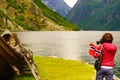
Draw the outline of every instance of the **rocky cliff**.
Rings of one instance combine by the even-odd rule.
[[[42,0],[0,0],[0,30],[6,30],[4,29],[15,30],[48,30],[46,31],[51,30],[49,31],[54,30],[70,30],[79,29],[76,26],[68,22],[61,16],[51,10],[49,10],[47,6],[44,5],[41,1]],[[47,10],[45,12],[49,15],[47,16],[46,16],[43,10]],[[54,18],[50,19],[52,18],[48,18],[52,16]],[[75,27],[70,27],[70,26],[74,26]],[[42,5],[42,6],[38,6],[38,5]],[[48,13],[52,13],[52,15],[50,14]],[[42,7],[43,5],[45,7]],[[48,10],[50,11],[47,11]]]
[[[58,13],[64,17],[66,16],[71,9],[64,1],[65,0],[42,0],[44,3],[54,11]]]

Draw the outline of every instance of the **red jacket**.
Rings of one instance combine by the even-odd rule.
[[[115,44],[109,43],[103,43],[103,45],[99,45],[97,46],[96,47],[93,43],[92,45],[90,43],[91,49],[89,50],[89,54],[96,58],[99,58],[100,56],[100,52],[102,49],[103,48],[102,58],[101,62],[101,66],[107,66],[114,67],[114,57],[116,53],[117,47]],[[93,45],[94,45],[94,48],[93,46]],[[97,51],[97,52],[96,53],[96,51]],[[96,57],[96,55],[97,55],[97,56]]]
[[[117,47],[115,44],[109,43],[105,43],[103,44],[104,48],[102,58],[101,66],[109,66],[114,67],[114,57],[116,53]]]

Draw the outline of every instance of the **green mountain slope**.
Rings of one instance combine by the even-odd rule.
[[[47,30],[52,31],[57,30],[61,31],[68,30],[79,30],[79,28],[71,23],[66,21],[66,20],[59,15],[54,12],[45,6],[41,1],[41,0],[12,0],[1,0],[0,3],[0,30],[5,30],[6,28],[12,30],[44,30],[49,31]],[[44,7],[40,6],[38,8],[38,5],[44,5]],[[46,10],[47,8],[48,10],[48,11]],[[52,19],[51,17],[52,15]],[[45,10],[47,11],[44,11]],[[52,13],[54,14],[51,14]],[[57,20],[54,20],[55,19]]]
[[[90,1],[86,0],[78,0],[78,4],[76,4],[72,11],[71,11],[67,17],[68,20],[78,25],[79,27],[80,25],[82,29],[85,30],[120,30],[120,7],[119,3],[120,5],[120,0],[88,0]]]

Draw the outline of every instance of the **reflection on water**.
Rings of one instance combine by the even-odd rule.
[[[80,59],[85,60],[85,61],[91,63],[89,64],[93,64],[94,63],[94,59],[88,54],[88,50],[89,48],[88,44],[91,42],[95,43],[96,41],[100,39],[102,35],[106,32],[109,32],[107,31],[75,31],[77,32],[73,31],[65,31],[67,32],[54,31],[52,32],[48,31],[46,32],[43,31],[39,32],[17,32],[18,36],[23,44],[28,45],[24,47],[26,47],[30,49],[34,52],[35,55],[54,56],[60,57],[63,58],[78,60]],[[111,33],[113,34],[114,38],[114,43],[116,43],[118,47],[117,56],[116,54],[115,61],[115,73],[120,76],[120,74],[117,72],[120,68],[119,69],[120,63],[119,61],[120,57],[120,40],[119,42],[120,38],[120,32],[116,32],[112,31]]]

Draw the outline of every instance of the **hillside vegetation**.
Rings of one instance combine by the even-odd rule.
[[[65,26],[65,29],[69,29],[78,30],[80,29],[77,27],[75,27],[77,26],[65,20],[65,18],[61,17],[58,13],[54,12],[44,4],[40,1],[42,0],[34,0],[35,2],[41,10],[45,16],[54,21],[58,24],[61,25]],[[40,6],[40,4],[41,4],[41,5]]]
[[[71,23],[66,21],[65,19],[56,13],[51,10],[42,3],[41,0],[1,0],[0,3],[0,30],[5,30],[6,28],[12,30],[51,30],[49,31],[58,30],[62,31],[67,30],[79,30],[79,28]],[[52,15],[52,19],[51,17]],[[49,10],[46,10],[47,9]]]
[[[81,27],[84,30],[120,30],[120,0],[78,0],[77,4],[74,7],[71,11],[66,18],[70,21]]]

